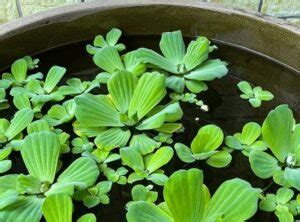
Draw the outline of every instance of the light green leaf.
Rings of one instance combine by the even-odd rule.
[[[30,196],[26,197],[20,197],[19,200],[8,206],[2,210],[0,212],[0,221],[11,222],[39,222],[42,217],[42,207],[43,199],[39,198],[35,196]]]
[[[1,176],[0,179],[0,194],[1,194],[7,191],[8,190],[16,190],[17,176],[19,175],[15,174],[9,174],[7,175]]]
[[[20,110],[26,108],[31,109],[31,105],[28,95],[24,94],[20,94],[22,93],[15,95],[13,99],[13,102],[17,109]]]
[[[178,65],[181,63],[185,54],[185,46],[182,35],[181,31],[180,30],[178,31],[170,32],[166,32],[162,33],[162,35],[161,40],[159,45],[163,55],[164,55],[164,57],[173,63],[173,64]]]
[[[16,60],[12,65],[11,70],[12,74],[16,80],[17,82],[22,83],[26,78],[27,74],[27,70],[28,68],[26,60],[22,59],[18,59],[20,60]]]
[[[229,152],[225,151],[221,151],[209,157],[206,162],[211,166],[214,167],[219,168],[226,167],[231,162],[232,158],[231,154]]]
[[[160,173],[153,173],[145,178],[148,180],[149,180],[155,184],[159,186],[164,186],[168,179],[169,178],[165,175]]]
[[[293,216],[288,210],[284,209],[285,210],[276,210],[275,213],[277,217],[279,220],[279,222],[293,222],[295,221]]]
[[[182,118],[183,114],[183,112],[178,102],[176,102],[166,106],[160,111],[144,120],[136,127],[136,129],[141,130],[147,130],[156,129],[162,127],[165,122],[174,122]]]
[[[117,49],[114,47],[112,46],[108,46],[98,51],[97,52],[93,57],[94,63],[102,69],[111,74],[112,74],[118,71],[123,70],[125,69],[120,56]]]
[[[115,148],[119,147],[121,148],[126,146],[131,135],[131,132],[128,130],[123,130],[120,128],[112,128],[98,134],[98,135],[95,140],[95,143],[98,148],[102,150],[109,151]]]
[[[145,73],[139,80],[135,90],[129,107],[128,114],[130,118],[134,116],[135,115],[137,115],[138,119],[142,118],[147,114],[163,99],[166,94],[165,80],[165,76],[157,72],[152,72],[154,73]]]
[[[71,197],[66,194],[54,194],[47,197],[44,202],[42,207],[42,211],[45,218],[47,222],[72,222],[72,214],[73,208],[72,201]]]
[[[106,40],[109,45],[114,46],[118,41],[122,34],[122,31],[116,28],[111,29],[109,32],[108,32],[106,36]]]
[[[162,144],[158,142],[157,142],[146,135],[144,134],[138,134],[140,135],[135,135],[131,138],[130,142],[130,146],[132,149],[136,149],[143,155],[145,155],[153,152],[155,148],[157,148]]]
[[[100,133],[106,130],[106,128],[104,127],[95,127],[87,126],[84,124],[80,123],[77,121],[76,120],[73,124],[73,129],[76,134],[77,135],[81,137],[95,137]]]
[[[182,128],[183,130],[183,125],[180,123],[166,123],[162,124],[159,128],[155,128],[155,130],[162,133],[171,134],[178,131],[179,132]]]
[[[291,145],[292,137],[292,131],[294,122],[293,119],[293,114],[287,105],[280,105],[269,113],[267,117],[262,126],[262,131],[263,137],[268,146],[276,157],[280,162],[284,162],[286,157],[287,157],[288,153],[292,153],[292,143]]]
[[[269,101],[273,99],[274,97],[274,96],[271,92],[262,90],[258,92],[255,90],[256,86],[253,90],[256,98],[257,98],[263,101]]]
[[[252,106],[252,107],[256,108],[261,106],[261,100],[257,98],[250,98],[249,101]]]
[[[86,214],[80,217],[80,218],[75,221],[77,222],[96,222],[96,217],[93,213],[89,213],[87,214]]]
[[[37,132],[48,131],[50,131],[50,127],[48,123],[45,119],[42,119],[35,121],[31,123],[27,126],[27,133],[30,134]]]
[[[130,147],[128,147],[120,149],[120,153],[122,161],[125,165],[127,165],[133,169],[136,170],[134,169],[144,170],[144,164],[143,159],[141,155],[138,151],[139,150],[134,149]]]
[[[179,93],[183,93],[184,91],[185,86],[185,82],[184,78],[172,75],[173,76],[168,76],[166,79],[166,87],[167,87],[173,90],[174,92]]]
[[[203,183],[203,174],[201,170],[195,169],[191,169],[187,171],[185,170],[180,170],[172,174],[171,176],[165,185],[164,190],[164,198],[173,217],[175,222],[185,222],[200,221],[204,212],[205,205],[203,191],[202,187]]]
[[[52,92],[54,88],[55,88],[66,72],[66,69],[64,67],[54,66],[52,67],[51,67],[46,77],[44,85],[44,90],[48,93]]]
[[[191,163],[195,161],[195,157],[194,159],[193,154],[190,148],[185,145],[181,143],[176,143],[174,148],[175,148],[177,154],[180,160],[182,160],[182,161],[187,163]]]
[[[137,50],[137,55],[140,60],[145,63],[149,63],[159,68],[175,74],[179,74],[179,72],[177,66],[167,59],[161,55],[157,53],[152,50],[144,48],[141,48]]]
[[[17,178],[17,191],[21,194],[37,194],[41,192],[41,188],[42,184],[40,180],[39,179],[35,177],[30,175],[26,175],[20,174]]]
[[[218,59],[214,59],[216,60],[209,60],[204,63],[199,67],[194,70],[188,74],[184,76],[185,78],[193,80],[202,81],[211,81],[217,78],[221,78],[227,74],[228,70],[226,66],[227,64],[224,62]]]
[[[44,132],[33,133],[27,136],[24,140],[24,142],[21,148],[21,152],[22,158],[30,174],[31,175],[37,178],[42,182],[47,182],[52,183],[54,179],[57,167],[60,150],[60,144],[59,139],[57,135],[51,132],[44,131]]]
[[[251,150],[249,157],[249,161],[251,165],[251,168],[256,175],[261,178],[268,178],[274,175],[275,172],[280,170],[281,168],[279,167],[277,159],[273,157],[269,154],[265,152],[258,150],[253,150],[252,152]]]
[[[127,112],[132,98],[138,81],[137,79],[132,73],[124,71],[119,71],[118,73],[114,74],[112,78],[108,81],[108,90],[116,107],[120,112],[125,114]]]
[[[33,111],[29,109],[23,109],[15,113],[14,117],[11,122],[11,123],[6,132],[5,135],[10,141],[12,139],[20,133],[22,132],[22,130],[26,128],[29,123],[33,120]]]
[[[0,174],[4,173],[11,169],[12,165],[12,164],[11,160],[1,160],[0,163]]]
[[[6,207],[12,204],[17,201],[18,197],[18,192],[16,190],[10,189],[2,193],[0,193],[0,210],[1,210]]]
[[[152,222],[156,221],[163,222],[174,222],[174,221],[170,215],[169,215],[158,207],[151,203],[144,201],[139,201],[134,203],[133,203],[129,206],[128,211],[127,215],[126,213],[127,222]]]
[[[260,201],[259,204],[259,209],[267,212],[271,212],[275,211],[276,207],[276,203],[274,201],[267,199]]]
[[[99,171],[96,162],[92,159],[88,157],[81,157],[77,159],[65,170],[64,170],[57,180],[58,183],[67,183],[72,184],[75,186],[79,186],[81,189],[82,185],[84,185],[83,189],[84,188],[91,186],[95,183],[99,175]]]
[[[188,46],[187,51],[184,57],[183,61],[185,65],[186,70],[189,71],[193,69],[202,63],[208,58],[209,50],[209,44],[210,44],[209,40],[205,37],[198,37],[195,41],[191,41],[189,45]]]
[[[199,93],[203,91],[205,91],[209,88],[208,87],[205,82],[194,80],[186,80],[185,82],[186,86],[190,92],[195,93]]]
[[[150,155],[150,160],[147,162],[146,167],[146,168],[150,174],[151,173],[157,170],[168,163],[172,158],[174,153],[173,149],[170,147],[166,146],[158,149],[155,153],[151,154]]]
[[[255,142],[261,134],[261,129],[260,125],[254,122],[249,122],[251,123],[247,123],[243,128],[242,133],[242,138],[243,144],[245,144],[249,146]]]
[[[295,188],[299,191],[300,189],[300,168],[297,168],[293,169],[288,167],[286,168],[285,169],[284,174],[284,178],[291,186]]]
[[[136,52],[138,51],[132,51],[127,53],[126,53],[124,57],[123,58],[124,65],[126,70],[132,73],[136,76],[139,76],[145,73],[147,66],[146,68],[146,64],[142,63],[141,60],[137,58],[138,53]]]
[[[198,132],[196,137],[194,138],[192,142],[191,147],[193,154],[196,154],[203,153],[216,150],[222,143],[223,141],[224,135],[222,131],[218,126],[214,125],[207,125],[201,128],[200,128]]]
[[[244,221],[250,218],[254,215],[257,210],[257,204],[259,196],[260,191],[251,187],[249,183],[243,180],[239,179],[233,179],[225,182],[219,187],[213,196],[208,204],[206,209],[204,218],[217,218],[221,215],[224,222],[237,221]]]
[[[290,201],[293,197],[294,195],[294,191],[291,189],[287,189],[289,188],[282,187],[277,190],[276,197],[276,201],[281,204],[285,204]]]
[[[75,98],[76,106],[75,115],[78,121],[82,123],[86,126],[95,127],[110,126],[114,126],[119,127],[124,125],[120,122],[120,117],[118,112],[110,100],[107,96],[101,95],[97,96],[89,94],[84,94]]]
[[[237,85],[240,90],[248,96],[250,97],[254,96],[253,93],[252,87],[251,86],[248,82],[244,81],[242,81],[237,84]]]
[[[225,144],[229,147],[236,150],[243,150],[243,147],[240,141],[234,136],[227,136],[225,139]]]

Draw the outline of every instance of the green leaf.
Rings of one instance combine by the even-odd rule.
[[[80,217],[80,218],[75,221],[77,222],[96,222],[96,217],[93,213],[89,213],[87,214],[86,214]]]
[[[262,90],[255,90],[259,87],[256,87],[253,90],[255,97],[263,101],[269,101],[273,99],[274,97],[274,96],[271,92]],[[261,89],[261,88],[260,86],[259,88]]]
[[[120,112],[125,114],[127,112],[132,98],[138,81],[137,79],[132,73],[124,71],[119,71],[118,73],[114,74],[112,78],[108,81],[108,90],[116,107]]]
[[[109,45],[114,46],[118,41],[122,34],[121,30],[120,30],[116,28],[112,28],[107,34],[106,36],[106,40]]]
[[[222,143],[223,141],[224,135],[222,131],[218,126],[214,125],[207,125],[201,128],[200,128],[198,132],[196,137],[194,138],[192,142],[191,147],[193,154],[196,154],[203,153],[216,150]]]
[[[194,70],[188,74],[184,76],[185,78],[193,80],[202,81],[211,81],[217,78],[221,78],[227,74],[228,70],[226,66],[227,64],[224,62],[218,59],[214,59],[216,60],[209,60],[204,63],[199,67]]]
[[[50,127],[48,123],[45,119],[42,119],[35,121],[31,123],[27,126],[27,133],[30,134],[37,132],[48,131],[50,131]]]
[[[143,159],[141,155],[138,151],[139,150],[134,149],[130,147],[128,147],[120,149],[120,153],[122,161],[125,165],[127,165],[133,169],[136,170],[134,169],[144,170],[144,164]]]
[[[293,114],[287,105],[280,105],[269,113],[267,117],[262,126],[262,131],[263,137],[268,146],[279,161],[283,163],[288,154],[293,152],[291,144],[292,138],[292,131],[294,122],[293,119]]]
[[[52,92],[54,88],[55,88],[66,72],[66,69],[64,67],[54,66],[52,67],[51,67],[46,77],[44,85],[44,90],[48,93]]]
[[[144,48],[141,48],[137,50],[137,55],[140,60],[145,63],[149,63],[163,70],[165,70],[172,73],[177,74],[179,73],[177,66],[167,59],[152,50]]]
[[[16,80],[17,82],[22,83],[26,78],[27,74],[27,70],[28,68],[26,60],[22,59],[18,59],[20,60],[16,60],[12,65],[11,70],[13,76]]]
[[[294,191],[290,189],[283,187],[279,189],[278,188],[276,195],[276,201],[281,204],[285,204],[290,201],[293,197],[294,195]]]
[[[175,148],[177,154],[180,160],[182,160],[182,161],[187,163],[191,163],[195,161],[195,157],[194,159],[193,154],[190,148],[185,145],[181,143],[176,143],[174,148]]]
[[[40,180],[33,176],[29,175],[24,175],[22,174],[17,177],[17,191],[21,194],[37,194],[41,192],[41,188],[42,184]]]
[[[35,196],[29,196],[25,197],[20,197],[19,200],[8,206],[2,210],[0,212],[0,221],[11,222],[9,221],[18,222],[39,222],[42,217],[42,207],[43,199],[39,198]]]
[[[131,135],[130,131],[128,130],[123,130],[120,128],[112,128],[98,134],[98,135],[95,140],[95,143],[98,148],[102,150],[109,151],[110,151],[113,149],[118,147],[121,148],[126,146]]]
[[[92,159],[88,157],[81,157],[77,159],[76,159],[68,168],[61,173],[57,180],[58,183],[67,183],[71,184],[75,186],[79,186],[81,188],[84,184],[83,188],[85,188],[93,185],[96,181],[99,175],[99,171],[96,162]]]
[[[184,91],[185,86],[185,82],[184,78],[176,76],[168,76],[166,79],[166,87],[167,87],[173,90],[174,92],[179,93],[183,93]]]
[[[18,192],[15,190],[10,189],[0,194],[0,210],[1,210],[6,207],[16,202],[18,198]]]
[[[154,73],[147,73],[143,74],[141,78],[139,80],[135,90],[129,107],[128,114],[129,118],[134,117],[132,116],[137,115],[138,119],[142,118],[147,114],[163,99],[166,94],[165,80],[165,76],[157,72],[152,72]]]
[[[254,96],[253,93],[253,91],[251,86],[248,82],[244,81],[242,81],[237,84],[237,85],[240,90],[248,96],[250,96],[248,97]]]
[[[256,108],[261,106],[261,100],[257,98],[250,98],[249,101],[252,106],[252,107]]]
[[[166,32],[162,33],[162,35],[161,40],[159,45],[162,52],[165,58],[172,62],[173,64],[177,65],[181,63],[185,54],[185,46],[182,35],[181,31],[176,31],[172,32]]]
[[[234,136],[227,136],[225,139],[225,144],[229,147],[236,150],[243,150],[243,147],[240,141]]]
[[[120,56],[117,49],[116,48],[112,46],[108,46],[96,52],[96,53],[93,58],[95,64],[101,68],[102,69],[111,74],[112,74],[118,71],[123,70],[125,69]]]
[[[100,133],[106,130],[106,128],[104,127],[95,127],[87,126],[84,124],[80,123],[77,121],[76,120],[73,124],[73,129],[76,134],[77,135],[81,137],[95,137]]]
[[[29,109],[23,109],[15,113],[14,117],[11,122],[11,123],[6,132],[5,135],[10,141],[12,139],[20,133],[22,132],[22,130],[26,128],[29,123],[33,120],[33,111]]]
[[[136,127],[136,129],[141,130],[146,130],[157,129],[161,127],[162,127],[165,122],[174,122],[182,118],[183,114],[183,113],[180,106],[178,102],[176,102],[166,106],[160,111],[144,120]]]
[[[17,178],[18,175],[16,174],[10,174],[2,176],[0,178],[0,194],[4,193],[8,190],[16,190]]]
[[[191,41],[189,45],[188,46],[187,51],[184,57],[183,61],[185,65],[186,70],[189,71],[193,69],[202,63],[208,58],[209,50],[209,44],[210,44],[209,40],[205,37],[198,37],[195,41]]]
[[[145,73],[147,66],[146,68],[146,64],[142,63],[140,59],[136,57],[138,56],[138,55],[137,51],[132,51],[127,53],[126,53],[124,57],[123,58],[124,65],[126,70],[132,73],[136,76],[139,76]]]
[[[271,212],[275,211],[276,207],[276,203],[274,201],[268,199],[260,201],[259,205],[259,209],[267,212]]]
[[[161,143],[157,142],[146,135],[144,134],[139,134],[137,135],[133,135],[133,136],[130,141],[130,146],[132,149],[136,149],[143,155],[145,155],[153,152],[155,148],[156,148],[160,147]]]
[[[71,197],[66,194],[54,194],[47,197],[44,202],[42,207],[42,211],[45,218],[47,222],[72,222],[72,214],[73,208],[72,201]]]
[[[214,167],[219,168],[226,167],[231,162],[232,158],[231,154],[229,152],[225,151],[221,151],[219,152],[214,154],[208,158],[206,162],[211,166]]]
[[[28,95],[24,94],[20,94],[22,93],[15,95],[13,99],[13,102],[17,109],[20,110],[26,108],[31,109],[31,105]]]
[[[261,134],[261,129],[260,125],[254,122],[249,122],[251,123],[247,123],[243,128],[242,133],[242,140],[243,144],[245,144],[249,146],[255,142]]]
[[[172,158],[174,153],[173,149],[170,147],[166,146],[158,149],[155,153],[151,154],[150,155],[149,160],[146,165],[146,169],[147,169],[149,173],[151,173],[157,170],[168,163]]]
[[[244,180],[238,179],[233,179],[225,182],[219,187],[213,196],[208,204],[206,209],[204,218],[215,218],[222,217],[223,221],[244,221],[250,218],[254,215],[257,210],[257,204],[259,196],[260,191],[258,189],[252,188],[250,184]]]
[[[60,144],[59,139],[57,135],[51,132],[44,131],[44,132],[33,133],[27,136],[24,140],[24,142],[21,148],[21,152],[22,158],[30,174],[31,175],[39,179],[43,182],[53,183],[57,167],[60,150]]]
[[[163,222],[174,222],[174,221],[171,216],[161,209],[153,204],[145,201],[140,201],[133,203],[129,206],[128,211],[127,215],[126,213],[127,222],[152,222],[156,221]]]
[[[169,178],[165,175],[161,173],[153,173],[145,178],[148,180],[149,180],[155,184],[159,186],[164,186],[168,179]]]
[[[189,170],[180,170],[172,174],[171,176],[165,185],[164,190],[164,198],[173,217],[175,222],[183,222],[200,221],[204,212],[205,206],[203,191],[202,187],[203,183],[203,174],[201,170],[195,169],[191,169]]]
[[[85,126],[96,127],[108,126],[117,127],[123,126],[120,120],[120,117],[118,112],[110,100],[107,96],[101,95],[97,96],[89,94],[84,94],[75,98],[76,106],[75,115],[78,121],[85,124]]]
[[[275,172],[280,170],[281,168],[279,167],[277,159],[273,157],[269,154],[265,152],[258,150],[253,150],[252,152],[251,150],[249,157],[249,161],[251,165],[251,168],[253,171],[258,177],[266,179],[274,175]]]
[[[12,165],[12,164],[11,160],[1,160],[0,163],[0,174],[3,173],[4,173],[11,169]]]
[[[287,209],[283,208],[282,210],[276,210],[275,213],[276,215],[279,220],[279,222],[293,222],[295,221],[293,216]]]
[[[200,92],[208,90],[208,86],[204,82],[195,80],[186,80],[185,82],[186,86],[190,92],[195,93],[200,93]]]
[[[298,190],[300,190],[300,168],[293,169],[288,167],[286,168],[285,169],[284,174],[284,178],[290,185]]]

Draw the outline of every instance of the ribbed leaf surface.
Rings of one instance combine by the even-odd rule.
[[[58,136],[51,132],[45,131],[43,132],[33,133],[27,136],[24,140],[24,142],[21,148],[21,152],[22,158],[29,172],[29,174],[39,179],[43,182],[47,182],[52,183],[55,177],[56,170],[61,147]]]
[[[70,196],[66,194],[61,193],[59,194],[54,194],[47,197],[44,202],[42,208],[43,214],[47,222],[72,222],[72,213],[73,209],[72,200]]]
[[[57,181],[60,183],[68,183],[81,186],[83,184],[87,187],[91,186],[95,183],[97,179],[99,174],[99,170],[97,165],[95,161],[92,159],[88,157],[81,157],[76,160],[58,177]]]
[[[120,117],[118,112],[108,97],[103,95],[97,96],[89,94],[84,94],[76,98],[75,97],[76,106],[75,115],[78,121],[83,124],[87,126],[95,127],[108,126],[124,126],[120,121]]]
[[[121,113],[125,113],[127,112],[136,87],[138,81],[136,77],[132,73],[124,71],[120,71],[114,75],[113,76],[109,81],[108,84],[108,90],[116,107]]]
[[[44,90],[48,93],[52,92],[52,91],[57,85],[62,78],[66,72],[66,69],[64,67],[54,66],[49,70],[49,71],[46,77],[44,85]]]

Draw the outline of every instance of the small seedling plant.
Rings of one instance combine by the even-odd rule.
[[[282,222],[292,222],[298,217],[300,210],[300,126],[294,118],[292,110],[284,104],[274,108],[261,124],[254,122],[245,123],[237,133],[231,135],[216,124],[201,125],[190,141],[180,139],[186,129],[184,118],[186,114],[183,105],[194,107],[197,112],[207,112],[209,108],[201,97],[201,93],[209,89],[209,82],[226,77],[229,68],[226,62],[211,56],[216,48],[207,37],[200,36],[189,42],[185,42],[181,31],[162,33],[158,52],[143,47],[126,52],[126,46],[120,42],[122,33],[119,29],[114,28],[105,35],[96,36],[93,44],[88,44],[86,50],[100,72],[90,81],[70,77],[67,69],[54,64],[46,74],[39,72],[39,60],[26,56],[15,61],[7,72],[3,73],[0,82],[0,198],[0,222],[72,222],[90,222],[103,221],[99,212],[102,206],[111,207],[114,203],[113,193],[117,188],[127,201],[122,207],[126,212],[113,212],[124,216],[122,221],[135,222],[196,222],[247,221],[261,211],[268,212]],[[237,153],[249,163],[250,168],[259,180],[267,180],[271,183],[267,187],[252,186],[252,182],[237,178],[224,180],[212,189],[205,185],[206,178],[218,178],[204,171],[209,167],[220,171],[230,165]],[[253,87],[245,80],[236,85],[244,93],[240,97],[248,100],[254,108],[260,107],[263,101],[273,100],[273,94],[258,87]]]

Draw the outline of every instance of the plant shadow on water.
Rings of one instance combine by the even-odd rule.
[[[283,103],[287,103],[294,108],[294,117],[299,120],[300,114],[300,105],[296,98],[300,98],[299,91],[297,88],[300,84],[299,76],[294,72],[261,56],[230,46],[217,44],[218,48],[212,55],[229,62],[229,75],[221,79],[209,83],[209,90],[198,95],[209,107],[207,114],[194,105],[186,103],[182,105],[184,113],[183,124],[185,128],[185,132],[174,136],[174,142],[179,142],[189,145],[200,127],[212,123],[218,125],[223,129],[225,135],[229,135],[241,131],[242,127],[245,123],[253,121],[261,124],[270,110]],[[237,177],[249,181],[253,187],[264,188],[270,184],[271,180],[262,180],[255,176],[251,169],[247,158],[240,153],[234,151],[232,163],[227,167],[219,169],[208,166],[204,161],[200,161],[190,164],[186,164],[179,160],[176,154],[170,164],[164,167],[167,175],[171,175],[175,171],[179,169],[188,169],[194,167],[204,170],[204,182],[210,189],[211,193],[214,193],[217,187],[226,180]],[[68,71],[67,78],[74,77],[89,80],[93,78],[99,70],[94,64],[91,58],[85,50],[86,41],[53,49],[35,56],[41,59],[40,68],[45,74],[52,65],[58,65],[66,67]],[[127,202],[131,201],[131,196],[130,192],[133,185],[122,186],[114,183],[110,196],[110,204],[97,206],[89,210],[80,203],[75,201],[74,219],[77,218],[87,212],[93,212],[101,221],[105,221],[117,222],[126,221],[125,217],[126,211],[125,207]],[[236,85],[240,80],[247,80],[255,85],[259,85],[274,93],[275,99],[270,102],[266,102],[258,109],[252,108],[248,102],[239,98],[239,92]],[[125,36],[122,41],[126,44],[128,51],[142,46],[158,50],[157,48],[160,36]],[[273,215],[259,211],[250,221],[277,221]],[[18,172],[10,172],[15,173],[24,172],[24,165],[19,154],[12,155],[13,164],[17,166]],[[60,172],[79,156],[69,154],[64,154],[62,158],[65,164]],[[66,129],[68,133],[72,132],[70,124],[65,124],[61,127]],[[9,111],[0,112],[2,116],[7,116],[14,111],[10,109]],[[269,191],[276,191],[278,185],[271,185]],[[109,166],[116,169],[119,163],[114,163]],[[107,90],[102,86],[100,90],[103,93]],[[162,188],[155,186],[156,190],[162,191]],[[99,178],[105,180],[102,174]],[[162,201],[162,194],[158,199]]]

